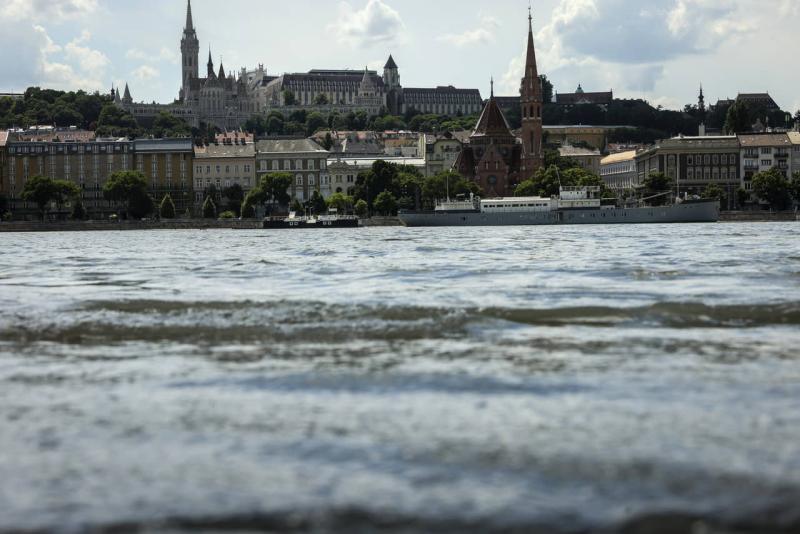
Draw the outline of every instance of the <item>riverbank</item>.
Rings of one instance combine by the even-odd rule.
[[[241,230],[262,228],[262,222],[257,220],[235,220],[184,219],[186,220],[154,221],[74,221],[42,222],[24,221],[0,223],[0,232],[53,232],[86,231],[119,231],[142,230],[192,230],[215,229],[228,229]]]
[[[187,219],[167,221],[68,221],[50,222],[20,221],[0,223],[0,233],[7,232],[58,232],[81,231],[120,231],[143,230],[193,230],[216,229],[247,230],[262,229],[262,222],[257,220],[224,220]],[[797,220],[797,215],[793,212],[723,212],[720,217],[720,222],[791,222]],[[390,227],[403,226],[402,222],[396,217],[375,217],[360,221],[362,227]]]

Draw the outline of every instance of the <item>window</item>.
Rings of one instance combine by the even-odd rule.
[[[762,147],[760,151],[761,154],[763,155],[767,155],[772,154],[772,148],[770,147]]]
[[[303,179],[301,175],[296,175],[296,185],[302,187],[303,183]]]
[[[704,157],[704,163],[705,165],[709,165],[711,161],[711,159],[710,155],[706,154]]]
[[[772,165],[772,160],[761,160],[761,166],[766,167],[771,167]]]
[[[221,165],[216,165],[216,173],[219,174],[221,173]]]
[[[714,154],[712,159],[714,165],[719,165],[719,155],[715,154]]]
[[[689,155],[687,159],[687,164],[689,165],[693,165],[694,163],[694,159],[693,155]]]
[[[315,184],[315,178],[313,174],[309,174],[308,177],[308,183],[310,186],[314,186]]]
[[[727,155],[722,155],[721,157],[721,161],[722,165],[727,165],[728,161],[728,159]]]

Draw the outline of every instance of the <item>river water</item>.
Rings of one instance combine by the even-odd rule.
[[[173,231],[27,234],[0,234],[0,531],[310,530],[351,532],[388,531],[694,532],[795,531],[800,520],[800,225],[760,224],[432,229],[381,228],[337,231]]]

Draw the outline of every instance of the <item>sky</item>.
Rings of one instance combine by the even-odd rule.
[[[800,69],[795,68],[796,28],[800,22],[800,0],[533,0],[534,31],[540,72],[548,76],[558,92],[573,92],[580,82],[585,91],[614,91],[617,98],[644,98],[652,104],[675,110],[695,101],[702,83],[708,103],[744,92],[770,92],[781,107],[792,112],[800,109]],[[225,0],[192,0],[194,22],[201,44],[201,64],[205,64],[210,46],[217,70],[221,58],[227,71],[263,64],[269,74],[307,71],[313,68],[381,69],[391,52],[400,68],[401,83],[406,87],[430,87],[441,85],[480,89],[486,97],[493,76],[497,95],[517,95],[523,70],[529,0]],[[128,82],[135,101],[170,103],[177,95],[180,82],[180,40],[185,20],[186,0],[4,0],[0,15],[0,92],[21,91],[32,85],[59,89],[105,91]]]

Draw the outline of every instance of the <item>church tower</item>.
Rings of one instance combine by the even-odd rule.
[[[186,22],[181,43],[182,69],[182,87],[180,97],[181,101],[186,102],[190,97],[191,80],[199,78],[199,41],[193,25],[191,6],[191,0],[188,0],[187,7]]]
[[[542,90],[537,67],[532,27],[532,15],[529,7],[529,28],[525,69],[525,74],[521,84],[520,94],[522,125],[521,133],[523,148],[521,169],[523,180],[529,179],[544,163],[542,141],[543,134],[542,121]]]

